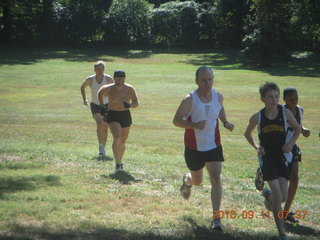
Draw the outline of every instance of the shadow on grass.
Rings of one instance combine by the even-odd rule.
[[[128,59],[135,59],[148,58],[152,54],[152,50],[138,50],[114,49],[92,48],[72,49],[58,48],[60,49],[48,48],[37,48],[9,47],[5,48],[0,46],[0,65],[15,65],[20,64],[25,65],[34,64],[41,61],[51,59],[63,59],[66,61],[72,61],[79,62],[83,61],[90,62],[94,62],[98,60],[103,60],[106,62],[112,62],[116,57]]]
[[[94,226],[89,222],[86,223],[86,228],[91,225],[90,229],[62,229],[56,230],[46,226],[41,226],[37,227],[28,225],[22,225],[18,223],[8,223],[6,228],[11,230],[9,231],[0,231],[0,239],[5,240],[30,240],[34,239],[53,240],[57,239],[62,240],[69,240],[73,239],[82,240],[96,240],[100,239],[113,240],[212,240],[210,239],[220,240],[273,240],[278,238],[266,233],[258,233],[254,231],[249,233],[241,230],[231,230],[224,232],[215,232],[206,227],[197,225],[197,223],[192,219],[186,219],[192,226],[175,232],[169,232],[168,229],[163,229],[165,233],[147,231],[143,232],[143,229],[136,229],[141,232],[129,231],[125,229],[120,229],[110,228],[103,226]],[[304,236],[296,236],[294,240],[305,239]],[[314,235],[314,238],[311,236],[307,239],[317,239],[317,235]]]
[[[4,199],[4,194],[13,193],[20,191],[33,191],[39,188],[49,186],[57,186],[61,185],[60,181],[58,176],[49,175],[47,176],[36,176],[30,177],[12,176],[0,177],[0,199]]]
[[[182,62],[184,63],[193,65],[198,66],[210,66],[216,69],[226,70],[243,69],[258,71],[267,73],[273,76],[292,76],[315,77],[320,77],[320,56],[312,54],[299,58],[293,56],[287,66],[283,66],[266,68],[257,68],[251,67],[247,65],[242,62],[239,56],[239,51],[231,50],[225,51],[217,50],[211,52],[202,54],[201,53],[195,58]]]
[[[294,225],[286,223],[285,224],[286,231],[296,234],[307,236],[312,236],[312,235],[316,236],[320,236],[320,231],[318,231],[312,228],[306,226],[300,225]]]
[[[40,163],[24,162],[23,163],[19,162],[11,162],[7,161],[5,162],[0,162],[0,170],[3,169],[17,170],[22,169],[31,169],[40,168],[44,167],[44,164]]]
[[[178,54],[190,54],[197,55],[193,58],[182,63],[198,66],[204,65],[211,66],[215,69],[229,70],[240,69],[244,69],[265,72],[274,76],[293,76],[316,77],[320,77],[320,56],[310,54],[299,58],[292,58],[288,65],[289,66],[264,68],[252,68],[244,64],[240,58],[238,50],[222,50],[218,49],[198,50],[181,50],[177,49],[173,50],[161,49],[153,49],[149,50],[143,49],[137,50],[133,50],[121,48],[112,48],[108,49],[104,47],[99,48],[97,47],[72,49],[74,48],[56,48],[6,47],[0,46],[0,65],[34,64],[40,61],[51,59],[63,59],[67,61],[82,62],[80,61],[90,62],[94,62],[101,59],[106,62],[110,62],[114,61],[114,58],[135,59],[141,59],[148,58],[153,54],[159,53]]]
[[[117,180],[122,184],[131,184],[131,182],[139,182],[143,181],[140,179],[136,179],[129,173],[125,171],[118,171],[114,173],[113,173],[108,176],[104,175],[102,175],[102,177],[109,178],[116,180]]]
[[[101,156],[103,155],[99,155],[94,157],[93,156],[92,160],[103,161],[113,161],[113,158],[107,155]]]

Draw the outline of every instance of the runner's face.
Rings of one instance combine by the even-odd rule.
[[[266,107],[274,107],[278,105],[279,101],[279,92],[276,90],[270,90],[266,93],[265,97],[261,97],[261,100],[264,102]]]
[[[287,96],[283,98],[288,108],[295,108],[297,106],[298,102],[298,94],[295,92],[288,94]]]
[[[196,80],[197,86],[198,84],[199,89],[204,90],[211,90],[212,88],[214,77],[210,70],[205,70],[201,72],[200,72],[197,79]]]
[[[118,86],[123,86],[125,81],[125,77],[114,77],[115,84]]]
[[[102,75],[104,72],[104,67],[101,63],[100,65],[97,65],[94,70],[96,71],[94,72],[98,75]]]

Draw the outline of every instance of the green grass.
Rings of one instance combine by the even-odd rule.
[[[276,229],[272,219],[261,219],[260,212],[264,210],[263,201],[253,184],[257,160],[254,151],[242,136],[249,117],[262,107],[258,94],[258,87],[265,81],[274,81],[282,88],[291,85],[299,89],[300,103],[305,109],[304,125],[310,129],[312,134],[309,138],[300,137],[299,141],[303,154],[303,161],[300,167],[300,184],[293,207],[295,211],[309,211],[298,227],[286,226],[292,239],[317,239],[320,233],[319,200],[320,189],[319,164],[319,136],[320,68],[319,59],[296,59],[287,67],[268,69],[249,69],[242,65],[234,52],[212,51],[191,51],[101,50],[47,49],[1,48],[0,64],[0,239],[160,239],[171,240],[194,239],[275,239]],[[258,219],[222,219],[226,229],[224,233],[212,233],[207,229],[211,215],[210,186],[206,172],[202,186],[194,188],[190,201],[181,200],[178,191],[183,173],[187,171],[183,157],[183,130],[173,126],[172,119],[176,109],[184,96],[195,88],[194,73],[198,65],[208,65],[213,67],[215,72],[215,88],[225,96],[224,104],[230,121],[237,125],[233,133],[221,129],[225,160],[223,170],[223,191],[222,210],[236,211],[239,215],[243,211],[254,211]],[[96,158],[97,147],[94,122],[89,111],[82,103],[79,87],[85,77],[92,74],[93,64],[98,58],[107,62],[106,72],[110,74],[117,69],[124,69],[127,74],[127,81],[136,88],[140,102],[139,108],[132,110],[133,122],[124,159],[126,173],[114,174],[114,161],[101,161]],[[110,156],[112,138],[110,134],[106,149]]]

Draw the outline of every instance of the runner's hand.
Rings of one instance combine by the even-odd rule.
[[[125,102],[123,102],[123,106],[126,108],[130,108],[131,105],[129,103]]]
[[[302,135],[305,137],[309,137],[310,135],[310,130],[306,128],[303,128],[302,131]]]
[[[108,109],[107,105],[103,104],[100,104],[100,113],[102,116],[106,115],[106,114],[108,110]]]
[[[282,148],[283,153],[288,153],[292,151],[293,146],[289,143],[285,144],[284,144]]]
[[[260,147],[256,147],[258,148],[256,149],[259,155],[264,155],[265,153],[265,151],[263,147],[262,146],[258,146]]]
[[[233,124],[229,122],[225,122],[224,125],[225,128],[232,132],[234,128],[234,124]]]
[[[204,129],[206,124],[206,120],[201,120],[203,121],[200,121],[194,124],[197,124],[195,125],[195,129],[203,130]]]

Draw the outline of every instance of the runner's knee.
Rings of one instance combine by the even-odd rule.
[[[114,144],[116,144],[118,145],[122,144],[121,140],[121,136],[114,136],[114,142],[113,140]]]
[[[221,181],[220,174],[221,173],[213,173],[215,174],[210,174],[210,180],[212,185],[216,185],[217,184]]]

